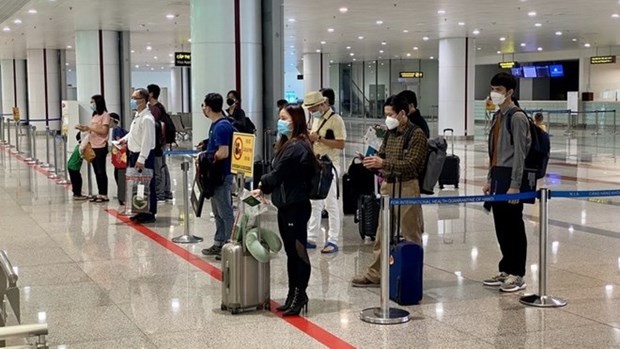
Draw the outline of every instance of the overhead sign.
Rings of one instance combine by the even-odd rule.
[[[188,67],[192,66],[191,65],[191,52],[176,52],[175,55],[175,66]]]
[[[510,69],[515,67],[519,65],[518,64],[516,61],[510,61],[506,62],[501,62],[499,63],[499,67],[503,69]]]
[[[616,56],[593,56],[595,57],[591,57],[591,64],[611,64],[616,63]]]
[[[408,71],[410,72],[404,71],[406,72],[400,72],[399,75],[400,78],[423,78],[423,72],[421,71]]]
[[[231,172],[238,174],[244,174],[246,178],[253,176],[254,148],[255,142],[255,135],[235,132],[233,135],[232,150]]]

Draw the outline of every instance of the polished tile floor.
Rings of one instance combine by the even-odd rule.
[[[141,228],[116,217],[118,206],[113,200],[107,204],[73,202],[68,189],[46,178],[41,171],[28,166],[5,148],[0,148],[0,249],[5,249],[18,272],[24,323],[48,322],[50,330],[49,340],[53,348],[415,348],[597,348],[620,347],[620,229],[617,216],[620,198],[585,200],[552,199],[550,209],[548,293],[568,299],[568,306],[556,309],[541,309],[520,305],[520,295],[539,291],[538,228],[538,206],[526,206],[528,248],[526,292],[508,295],[482,286],[481,280],[496,272],[499,253],[492,222],[479,203],[457,206],[424,206],[425,236],[424,298],[421,305],[407,307],[414,319],[406,324],[389,326],[371,325],[359,320],[359,311],[379,304],[379,289],[354,289],[349,284],[351,277],[364,271],[371,258],[372,242],[360,240],[352,217],[344,217],[341,252],[330,256],[311,251],[312,273],[309,290],[309,313],[303,318],[283,319],[273,312],[261,311],[234,316],[220,310],[221,288],[218,261],[200,256],[200,250],[211,245],[215,223],[207,217],[188,219],[191,232],[206,239],[202,244],[177,246],[168,240],[182,234],[187,222],[183,214],[180,163],[178,158],[169,161],[176,201],[159,206],[158,222]],[[566,137],[559,129],[552,137],[553,157],[545,184],[552,189],[577,190],[620,188],[620,166],[616,155],[620,149],[620,135],[591,136],[591,131],[580,131],[573,137]],[[456,153],[461,157],[462,183],[459,190],[445,189],[440,196],[478,195],[485,176],[485,130],[478,126],[475,141],[456,143]],[[271,283],[273,300],[280,303],[286,294],[285,258],[282,252],[272,260]],[[362,150],[361,140],[365,125],[360,122],[348,122],[350,140],[346,155]],[[273,228],[273,211],[264,223]],[[116,191],[110,168],[110,193]]]

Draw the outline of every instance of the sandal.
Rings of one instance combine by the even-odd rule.
[[[109,198],[100,196],[99,196],[90,200],[90,202],[99,203],[109,202]]]
[[[334,243],[330,242],[327,242],[321,251],[321,253],[325,254],[329,254],[334,253],[339,251],[339,250],[338,246]]]

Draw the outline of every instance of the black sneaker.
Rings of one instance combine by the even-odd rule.
[[[139,215],[134,221],[138,223],[143,224],[154,223],[156,220],[155,216],[152,214],[146,213],[142,213],[144,214]]]
[[[210,256],[221,256],[221,250],[222,248],[223,247],[214,245],[207,249],[204,249],[201,251],[203,255]]]

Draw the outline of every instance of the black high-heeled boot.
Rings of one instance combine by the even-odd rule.
[[[308,298],[305,291],[298,288],[296,288],[294,294],[291,306],[283,313],[283,317],[290,316],[296,316],[300,314],[303,309],[305,313],[307,310]]]
[[[294,294],[295,293],[293,288],[290,288],[289,290],[284,304],[276,308],[277,311],[284,311],[288,310],[291,306],[292,302],[293,302]]]

